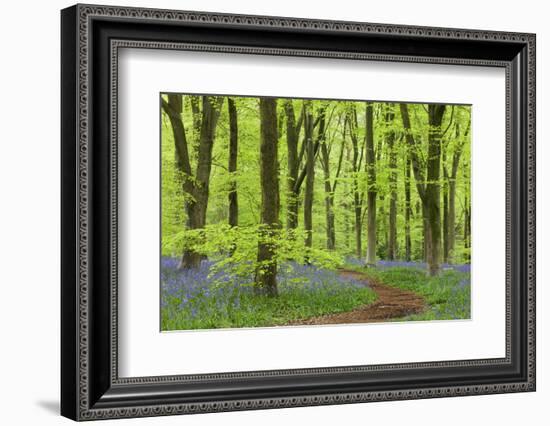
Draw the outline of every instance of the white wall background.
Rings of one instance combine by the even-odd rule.
[[[47,2],[13,1],[2,4],[0,87],[0,378],[1,423],[7,425],[30,424],[69,424],[68,420],[58,416],[59,392],[59,141],[59,9],[73,4],[67,1],[53,0]],[[550,75],[550,34],[544,2],[533,0],[519,2],[506,0],[496,1],[465,0],[449,3],[434,0],[361,2],[348,0],[326,2],[286,0],[263,2],[248,0],[125,0],[115,1],[103,0],[104,4],[302,17],[420,25],[533,32],[537,33],[538,77],[538,264],[538,389],[536,393],[347,405],[148,419],[120,420],[118,424],[137,424],[240,425],[316,424],[321,425],[366,423],[396,425],[473,425],[483,421],[504,426],[525,423],[544,424],[550,399],[550,337],[549,292],[546,285],[550,275],[550,232],[550,199],[547,188],[550,183],[550,168],[544,166],[550,154],[546,140],[550,134],[544,119],[550,112],[550,100],[547,81]]]

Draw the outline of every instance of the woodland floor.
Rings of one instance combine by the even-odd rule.
[[[360,272],[342,269],[338,272],[345,278],[351,278],[363,283],[368,286],[377,294],[378,298],[374,303],[357,308],[351,311],[334,314],[324,315],[291,322],[287,325],[312,325],[381,322],[404,317],[414,314],[422,313],[427,307],[425,299],[421,296],[412,292],[388,286],[379,282],[375,279]]]

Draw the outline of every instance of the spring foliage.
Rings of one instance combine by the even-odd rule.
[[[277,233],[267,236],[276,247],[276,258],[282,260],[307,261],[320,266],[333,267],[349,256],[366,257],[367,192],[376,189],[376,259],[387,259],[391,237],[395,239],[393,251],[396,259],[421,260],[425,259],[425,240],[421,198],[416,190],[414,174],[410,173],[412,148],[424,168],[428,158],[427,146],[430,130],[426,104],[409,104],[408,109],[415,146],[408,145],[399,105],[373,101],[374,181],[370,181],[366,163],[365,141],[367,137],[366,102],[330,101],[315,100],[306,105],[315,121],[312,138],[317,145],[314,160],[311,247],[305,245],[307,234],[304,228],[304,184],[295,195],[288,190],[292,172],[289,168],[288,133],[286,107],[293,106],[295,123],[300,122],[305,100],[280,100],[277,104],[280,195],[279,223],[283,225]],[[222,259],[220,267],[230,263],[239,275],[253,271],[261,227],[261,188],[259,139],[260,125],[258,98],[234,97],[238,126],[237,170],[229,171],[227,166],[230,138],[230,127],[227,100],[222,100],[213,144],[205,228],[189,229],[184,204],[193,200],[193,195],[183,190],[182,181],[195,179],[178,169],[172,127],[166,112],[162,116],[162,255],[178,258],[186,248],[207,256]],[[443,230],[444,240],[452,235],[453,245],[442,256],[455,263],[469,262],[470,138],[469,132],[470,106],[446,106],[441,125],[441,171],[438,183],[441,190],[441,217],[448,214],[450,184],[454,186],[454,229]],[[193,124],[197,119],[197,96],[183,95],[181,117],[186,129],[191,167],[196,167],[200,130]],[[298,173],[304,169],[307,156],[303,123],[298,130]],[[228,225],[228,195],[236,191],[238,203],[238,226]],[[296,229],[285,226],[293,195],[297,198],[298,212]],[[333,226],[333,242],[328,250],[328,226]],[[389,221],[392,199],[395,207],[394,225]],[[359,254],[356,247],[358,237],[365,240]],[[390,146],[387,136],[391,132],[395,139]],[[321,113],[325,128],[319,133]],[[406,200],[406,185],[410,190],[410,202]],[[390,111],[394,119],[387,120]],[[390,225],[395,227],[394,238]],[[411,248],[406,250],[408,238]]]

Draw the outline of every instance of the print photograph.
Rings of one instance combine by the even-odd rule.
[[[471,248],[471,105],[322,99],[287,98],[174,93],[159,94],[161,171],[160,312],[161,331],[323,325],[418,321],[467,320],[471,318]]]
[[[123,7],[76,5],[62,11],[61,222],[61,413],[70,419],[85,420],[266,409],[535,391],[536,382],[535,272],[535,34],[525,33]]]

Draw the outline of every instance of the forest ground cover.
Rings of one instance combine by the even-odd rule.
[[[441,274],[433,278],[426,274],[424,264],[420,262],[380,261],[373,267],[368,267],[349,259],[341,269],[335,270],[289,261],[279,266],[279,295],[276,299],[255,295],[253,291],[254,277],[249,274],[240,277],[229,272],[230,268],[216,269],[216,261],[203,261],[198,269],[183,270],[178,268],[179,260],[164,256],[161,263],[162,330],[204,329],[352,323],[361,322],[470,319],[470,265],[443,265]]]
[[[353,324],[358,323],[385,322],[403,318],[411,315],[422,313],[427,309],[425,298],[414,292],[393,287],[384,284],[372,276],[367,276],[364,272],[356,271],[349,269],[341,268],[339,271],[340,276],[356,279],[368,284],[377,294],[377,300],[373,303],[361,306],[350,311],[340,313],[324,315],[319,317],[312,317],[304,320],[294,321],[289,325]]]
[[[163,257],[161,263],[161,330],[202,329],[271,326],[283,325],[290,322],[330,314],[349,311],[373,303],[377,297],[375,292],[363,281],[341,276],[338,272],[310,265],[304,265],[289,261],[279,266],[279,295],[276,299],[255,295],[253,291],[254,277],[249,274],[239,277],[227,272],[227,267],[220,271],[215,268],[215,261],[203,261],[199,268],[184,270],[178,269],[178,259]]]
[[[378,281],[388,286],[414,292],[424,297],[428,306],[423,312],[405,316],[398,320],[438,320],[469,319],[471,314],[470,300],[471,295],[470,276],[470,264],[456,265],[443,264],[441,273],[437,276],[428,276],[425,271],[426,267],[424,263],[420,262],[379,261],[376,267],[366,267],[357,263],[348,265],[349,268],[362,273],[367,277]]]

